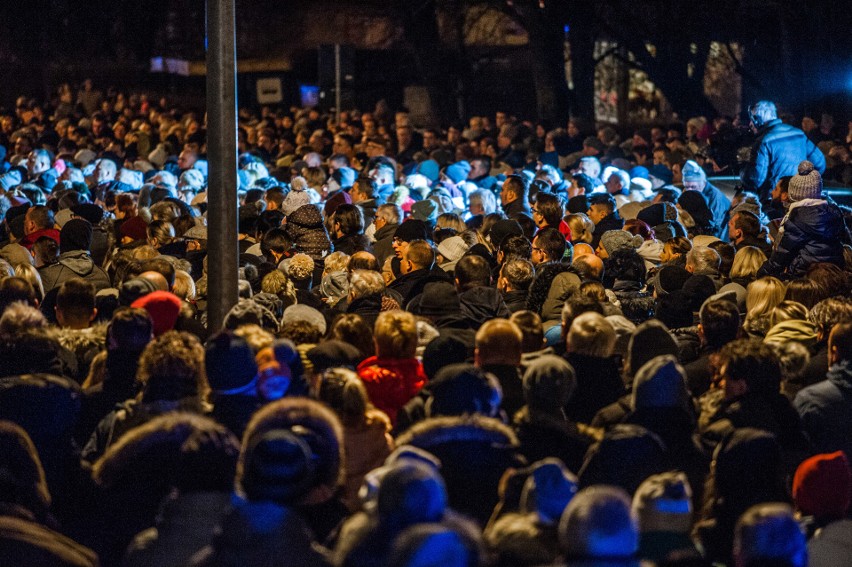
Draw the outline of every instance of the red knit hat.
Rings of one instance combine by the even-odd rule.
[[[168,331],[173,329],[177,321],[181,306],[181,300],[175,295],[169,292],[163,291],[154,291],[134,301],[130,307],[145,309],[149,314],[153,322],[153,330],[155,336],[159,336]]]
[[[800,464],[795,474],[793,482],[793,497],[796,505],[803,515],[812,516],[818,519],[836,519],[844,517],[852,499],[852,472],[845,454],[841,451],[828,454],[819,454],[807,459]]]

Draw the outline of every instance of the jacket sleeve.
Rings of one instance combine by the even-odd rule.
[[[768,171],[768,144],[762,143],[752,150],[752,155],[748,164],[744,170],[742,176],[742,180],[746,189],[757,192],[766,180]]]
[[[812,162],[821,175],[825,173],[826,167],[826,161],[825,156],[821,150],[811,141],[807,140],[808,153],[806,159]]]
[[[797,256],[799,251],[803,248],[807,237],[794,223],[789,220],[784,227],[785,231],[777,247],[770,257],[763,265],[758,272],[758,277],[781,274]]]

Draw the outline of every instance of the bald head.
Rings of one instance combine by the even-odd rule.
[[[600,280],[602,276],[604,268],[603,260],[595,254],[586,254],[582,256],[574,258],[572,265],[584,280]]]
[[[589,244],[585,243],[575,243],[573,249],[573,256],[575,260],[581,256],[590,255],[595,255],[594,249]]]
[[[145,279],[152,283],[155,286],[156,290],[163,291],[169,291],[168,281],[166,279],[161,273],[153,271],[145,271],[137,277]]]

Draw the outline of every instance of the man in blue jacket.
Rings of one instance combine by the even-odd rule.
[[[784,123],[778,118],[775,104],[770,101],[759,101],[748,109],[752,123],[757,130],[756,139],[752,147],[750,160],[742,174],[744,189],[758,194],[762,202],[768,201],[772,190],[782,176],[791,176],[796,174],[799,163],[806,159],[814,164],[816,170],[822,175],[825,171],[826,165],[825,156],[807,137],[803,130]]]

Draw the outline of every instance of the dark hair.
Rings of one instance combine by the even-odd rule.
[[[760,340],[750,339],[733,340],[723,347],[720,352],[721,365],[725,370],[725,378],[729,380],[742,380],[746,382],[749,392],[779,393],[780,389],[782,374],[778,357],[774,348]]]
[[[360,176],[355,180],[354,187],[368,199],[374,199],[378,189],[377,183],[368,177]]]
[[[536,202],[535,206],[537,211],[544,219],[549,227],[558,227],[561,222],[565,212],[564,202],[561,197],[545,192],[539,192],[536,198]]]
[[[506,191],[511,191],[516,194],[519,199],[526,201],[527,199],[529,188],[529,181],[524,176],[516,175],[509,175],[504,182],[503,187]]]
[[[147,311],[141,308],[119,307],[114,312],[107,331],[107,349],[123,349],[141,351],[151,340],[153,336],[153,322]]]
[[[293,245],[292,241],[284,229],[278,228],[273,228],[264,233],[260,242],[261,253],[268,258],[270,257],[270,252],[274,252],[278,256],[283,255],[291,249]]]
[[[810,309],[820,301],[827,298],[827,294],[825,288],[819,283],[813,280],[806,278],[799,278],[788,282],[784,298],[785,300],[796,301],[804,305]]]
[[[375,353],[375,346],[373,340],[373,330],[371,325],[367,324],[361,315],[354,313],[344,313],[335,318],[330,328],[328,335],[329,340],[333,339],[342,341],[351,345],[358,349],[364,359],[374,355]]]
[[[811,264],[808,268],[806,278],[818,282],[825,290],[826,297],[837,296],[843,296],[848,292],[850,285],[849,274],[837,265],[824,262]]]
[[[638,219],[630,219],[625,221],[623,228],[626,231],[634,235],[640,235],[645,241],[655,239],[655,234],[653,228],[643,221]]]
[[[534,245],[537,243],[535,247],[541,249],[546,255],[549,261],[561,261],[566,251],[566,243],[565,238],[559,230],[555,228],[548,227],[539,231],[533,241]]]
[[[72,278],[64,282],[59,289],[56,298],[56,307],[62,311],[63,315],[77,319],[85,317],[90,317],[95,307],[95,288],[92,284],[81,278]]]
[[[362,211],[358,206],[344,203],[338,206],[334,214],[334,222],[338,224],[340,229],[344,236],[355,235],[363,233],[364,227],[364,220]]]
[[[852,361],[852,322],[836,323],[831,330],[830,339],[833,347],[837,348],[840,361]]]
[[[674,204],[677,203],[680,193],[677,189],[668,187],[661,187],[657,192],[661,202],[666,202]]]
[[[499,245],[498,250],[503,252],[503,262],[505,263],[513,258],[518,258],[528,260],[531,258],[532,246],[530,242],[525,236],[519,235],[512,235],[505,238]]]
[[[36,224],[39,229],[46,229],[54,227],[54,216],[52,211],[47,206],[39,205],[35,205],[28,210],[30,220]]]
[[[322,335],[320,329],[308,321],[298,320],[291,320],[282,324],[279,331],[280,337],[292,340],[296,345],[307,344],[316,344],[321,339]]]
[[[692,242],[688,238],[681,236],[676,236],[666,241],[665,245],[669,247],[672,253],[682,255],[686,254],[693,249]]]
[[[700,321],[705,343],[712,350],[718,349],[737,338],[740,327],[740,315],[736,304],[727,300],[716,300],[705,303],[700,312]]]
[[[646,269],[643,258],[633,248],[623,248],[614,251],[609,257],[604,260],[605,270],[605,281],[610,284],[616,280],[621,280],[635,282],[644,285],[646,277]]]
[[[426,240],[414,240],[410,242],[404,259],[410,261],[419,268],[429,268],[435,263],[435,252],[431,245]]]
[[[615,200],[612,195],[605,193],[596,193],[588,196],[589,206],[600,205],[606,206],[609,214],[613,213],[617,208]]]
[[[751,237],[757,237],[761,231],[761,224],[758,218],[753,212],[742,210],[735,213],[734,218],[734,227],[744,233],[744,235]]]
[[[721,262],[720,261],[719,272],[723,277],[728,278],[731,270],[736,252],[736,248],[731,244],[720,240],[709,243],[708,247],[716,251],[719,255]]]
[[[481,286],[490,286],[491,282],[491,274],[489,264],[485,259],[478,255],[468,255],[461,258],[457,263],[455,267],[454,274],[456,280],[461,291],[465,291],[474,287]]]
[[[519,291],[528,291],[535,277],[535,270],[531,262],[525,259],[513,258],[503,264],[500,271],[500,276],[504,277],[512,288]]]
[[[521,331],[523,336],[521,346],[522,352],[527,353],[537,351],[542,349],[544,342],[544,332],[542,320],[538,314],[528,310],[521,310],[512,314],[509,320],[517,325]]]

